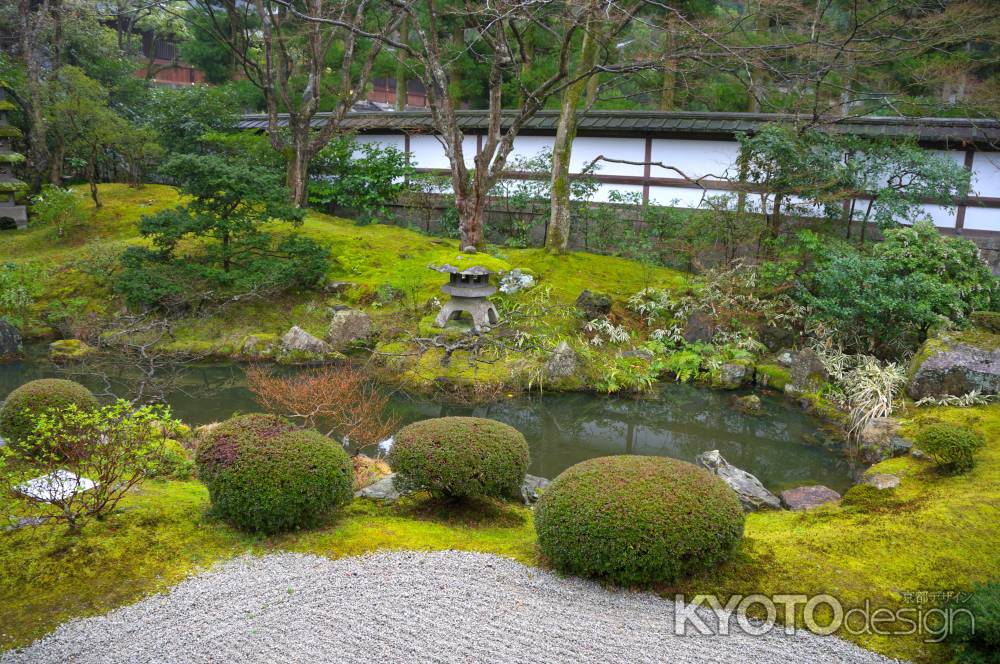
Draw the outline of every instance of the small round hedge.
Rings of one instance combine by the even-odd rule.
[[[452,498],[479,497],[509,498],[519,495],[529,463],[529,449],[524,436],[510,425],[488,419],[471,417],[446,417],[415,422],[397,432],[388,462],[396,474],[395,484],[405,490],[426,489],[438,496]]]
[[[198,445],[196,460],[199,475],[208,487],[214,512],[243,530],[271,533],[314,526],[331,510],[348,502],[352,496],[352,467],[348,455],[339,444],[314,431],[297,429],[283,417],[265,414],[247,414],[227,420],[207,433]]]
[[[935,423],[922,428],[916,436],[916,444],[919,449],[934,458],[936,462],[958,473],[968,472],[975,467],[975,452],[984,445],[984,439],[979,433],[969,427],[940,423]]]
[[[9,394],[0,412],[0,434],[14,446],[24,442],[33,431],[35,414],[51,409],[64,408],[72,404],[87,410],[97,408],[99,404],[92,392],[82,385],[73,381],[58,379],[38,379],[22,385]]]
[[[671,581],[715,565],[728,557],[743,537],[744,514],[736,494],[723,482],[706,471],[688,463],[670,458],[626,455],[596,458],[575,465],[558,476],[542,495],[535,509],[534,523],[541,550],[556,568],[572,574],[602,577],[622,584],[642,584]]]

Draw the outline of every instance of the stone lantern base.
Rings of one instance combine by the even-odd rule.
[[[453,295],[449,301],[443,305],[434,322],[435,327],[444,327],[450,319],[457,317],[464,311],[471,315],[474,329],[479,329],[497,324],[499,318],[498,313],[494,305],[484,297],[462,297]]]

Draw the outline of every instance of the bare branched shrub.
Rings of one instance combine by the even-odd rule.
[[[346,443],[361,445],[373,444],[385,439],[398,428],[396,418],[386,415],[388,396],[379,390],[375,382],[365,369],[344,364],[336,367],[323,367],[288,376],[277,375],[269,368],[253,366],[247,370],[247,384],[263,408],[268,411],[286,416],[305,427],[323,431],[327,436],[337,435]]]

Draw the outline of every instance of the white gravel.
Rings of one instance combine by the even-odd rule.
[[[609,591],[592,582],[561,577],[496,556],[450,551],[430,553],[397,552],[334,560],[309,555],[287,554],[239,558],[181,583],[172,590],[102,616],[69,622],[21,652],[8,652],[0,657],[2,663],[283,662],[321,663],[442,662],[754,662],[842,662],[861,663],[889,661],[840,639],[804,634],[787,637],[778,629],[766,636],[750,636],[741,632],[724,636],[675,636],[672,602],[648,593]]]

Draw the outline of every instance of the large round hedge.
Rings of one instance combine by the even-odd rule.
[[[534,522],[541,550],[558,569],[574,574],[601,577],[625,584],[669,581],[711,567],[728,557],[742,538],[745,516],[736,494],[721,480],[692,464],[664,457],[634,456],[612,456],[588,460],[571,467],[558,476],[542,495],[536,506]]]
[[[241,529],[269,533],[313,526],[329,511],[349,501],[352,496],[352,469],[350,460],[342,446],[314,431],[297,429],[283,417],[264,414],[249,414],[236,417],[224,422],[207,433],[198,444],[196,460],[199,475],[208,487],[214,511]]]
[[[90,390],[76,382],[60,379],[39,379],[27,383],[17,388],[9,394],[0,412],[0,434],[14,446],[26,440],[33,430],[35,414],[51,409],[64,408],[72,404],[82,409],[92,409],[98,406],[97,400]]]
[[[412,490],[426,489],[439,496],[453,498],[484,496],[503,498],[518,496],[529,464],[529,452],[527,442],[522,434],[509,425],[489,419],[470,417],[445,417],[416,422],[405,427],[397,433],[389,458],[389,464],[396,474],[395,482],[400,488]]]

